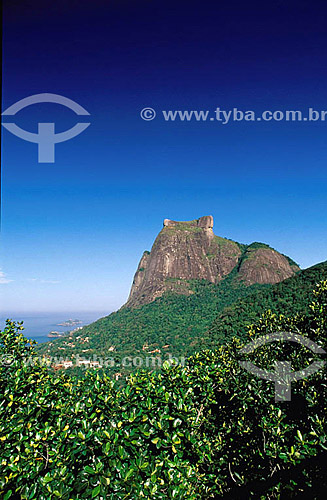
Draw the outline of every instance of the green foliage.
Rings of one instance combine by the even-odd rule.
[[[242,338],[246,335],[248,326],[253,323],[257,323],[264,312],[270,310],[277,315],[288,315],[293,316],[300,313],[307,316],[310,315],[310,303],[312,299],[312,290],[317,283],[327,278],[327,262],[323,262],[308,269],[301,271],[296,275],[277,284],[260,289],[259,288],[244,298],[237,300],[232,304],[226,306],[223,310],[219,312],[209,329],[211,343],[208,347],[215,346],[219,342],[228,340],[232,335],[236,335]]]
[[[156,349],[161,349],[163,355],[166,351],[175,356],[189,356],[197,351],[210,345],[210,338],[205,333],[219,312],[239,298],[244,297],[259,286],[247,287],[234,281],[232,272],[229,277],[216,285],[209,283],[205,280],[195,280],[186,282],[176,279],[169,280],[176,290],[187,286],[187,290],[193,292],[189,296],[172,292],[168,293],[151,303],[136,309],[131,309],[124,307],[118,311],[87,326],[75,333],[72,338],[75,348],[70,348],[67,344],[67,338],[56,339],[50,349],[47,344],[39,345],[39,353],[48,353],[54,356],[70,356],[86,347],[82,342],[84,337],[89,336],[87,357],[91,357],[95,354],[101,357],[111,355],[110,347],[114,345],[115,349],[112,355],[118,364],[124,357],[133,356],[143,356]],[[165,351],[161,348],[166,345],[170,345]],[[142,349],[146,344],[147,350]],[[63,346],[66,350],[60,350]]]
[[[1,447],[0,470],[0,498],[42,499],[128,499],[197,500],[220,498],[297,498],[300,494],[319,499],[320,488],[327,488],[326,474],[323,465],[327,447],[327,382],[325,370],[292,384],[292,402],[274,402],[274,385],[250,374],[240,367],[240,349],[247,341],[267,333],[284,330],[300,333],[327,348],[327,280],[316,287],[309,315],[298,314],[293,317],[279,316],[268,310],[255,327],[251,325],[247,339],[234,338],[214,351],[205,350],[192,356],[184,367],[166,363],[160,373],[143,371],[130,375],[124,387],[119,388],[105,375],[87,373],[83,380],[50,370],[36,359],[28,341],[21,336],[21,326],[9,321],[0,336],[1,354],[15,358],[11,365],[0,365],[0,433]],[[285,356],[285,347],[280,343],[272,343],[257,350],[251,357],[258,366],[269,368],[274,360]],[[287,353],[295,368],[311,362],[312,354],[300,347]],[[24,345],[35,363],[28,363],[24,359]]]
[[[165,283],[170,291],[151,303],[132,309],[126,307],[83,328],[68,338],[60,338],[38,347],[39,352],[56,357],[70,358],[85,351],[85,356],[91,359],[93,355],[103,358],[110,357],[110,365],[121,366],[122,359],[130,357],[141,357],[144,363],[148,353],[159,353],[161,358],[170,355],[179,357],[191,355],[204,348],[214,348],[230,339],[234,335],[245,336],[248,325],[258,320],[265,310],[270,309],[275,312],[293,314],[297,311],[308,308],[310,293],[316,282],[327,276],[327,265],[323,264],[302,272],[279,285],[258,285],[246,286],[238,277],[238,268],[244,260],[261,248],[271,248],[264,244],[256,242],[249,245],[243,245],[215,235],[205,258],[216,258],[218,246],[227,246],[230,255],[240,254],[239,262],[224,280],[215,285],[205,280],[184,280],[176,278],[168,278]],[[178,230],[180,226],[164,227],[164,232]],[[184,228],[194,227],[187,223],[179,223]],[[120,372],[126,374],[131,368],[123,368]],[[105,370],[118,373],[116,367]],[[85,337],[89,337],[87,345],[83,344]],[[142,266],[139,271],[146,271]]]
[[[290,267],[295,267],[299,268],[299,264],[293,260],[293,259],[288,256],[284,254],[281,254],[287,259],[288,263],[292,266]]]
[[[235,336],[242,338],[247,335],[248,326],[253,323],[257,323],[264,312],[270,310],[278,316],[281,314],[293,316],[299,313],[309,315],[312,290],[319,281],[327,278],[327,263],[325,262],[300,272],[296,275],[276,285],[254,285],[246,287],[236,279],[237,273],[236,268],[223,280],[217,285],[197,280],[186,282],[175,280],[174,287],[176,292],[179,286],[183,292],[185,286],[193,292],[189,296],[172,292],[165,294],[153,302],[136,309],[124,308],[83,328],[70,337],[75,347],[67,346],[67,338],[55,339],[50,348],[48,344],[42,344],[37,348],[40,353],[60,357],[71,357],[86,347],[88,348],[86,356],[90,358],[95,354],[101,357],[110,357],[115,365],[121,365],[122,358],[139,356],[144,360],[147,353],[159,349],[161,358],[167,357],[169,352],[172,356],[189,356],[200,350],[207,348],[215,348]],[[125,373],[135,368],[130,367],[118,371]],[[87,345],[82,343],[85,336],[90,336]],[[117,372],[117,368],[107,368],[108,372]],[[112,346],[116,347],[113,353],[109,350]],[[162,349],[166,344],[170,347]],[[148,346],[145,351],[142,346]]]
[[[22,332],[24,329],[23,322],[19,322],[15,323],[11,320],[7,320],[5,328],[1,335],[0,342],[0,356],[4,356],[8,357],[15,356],[15,358],[20,358],[23,356],[27,356],[34,353],[34,347],[37,343],[36,341],[26,339]]]
[[[172,226],[168,226],[164,227],[162,231],[169,234],[173,233],[176,231],[186,231],[190,233],[190,237],[193,233],[200,233],[204,230],[200,227],[196,226],[197,221],[195,220],[193,221],[181,221]]]
[[[254,242],[247,246],[248,251],[249,250],[254,250],[262,248],[271,249],[271,247],[267,244],[266,244],[259,242]]]

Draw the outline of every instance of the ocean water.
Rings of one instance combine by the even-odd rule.
[[[0,331],[4,328],[6,318],[18,321],[24,321],[23,325],[25,329],[23,333],[27,338],[35,340],[39,343],[41,343],[54,340],[48,337],[49,332],[54,330],[59,332],[63,332],[74,329],[78,326],[84,326],[91,323],[104,316],[110,314],[110,311],[100,312],[86,312],[40,313],[12,313],[8,315],[0,314]],[[78,319],[83,322],[79,325],[68,327],[57,325],[69,319]]]

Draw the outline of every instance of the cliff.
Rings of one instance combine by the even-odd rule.
[[[267,245],[255,243],[248,246],[215,235],[213,231],[213,216],[205,216],[195,220],[182,222],[165,219],[163,228],[157,237],[150,252],[144,252],[136,272],[128,300],[124,307],[137,307],[153,301],[167,291],[188,295],[192,293],[187,280],[205,280],[212,283],[217,283],[229,275],[232,271],[236,271],[236,279],[248,286],[255,283],[277,283],[295,274],[299,269],[295,263]]]

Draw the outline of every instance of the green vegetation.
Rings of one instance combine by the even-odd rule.
[[[311,291],[318,282],[327,278],[327,263],[325,262],[303,271],[279,284],[273,285],[254,285],[246,287],[236,279],[237,269],[235,268],[226,279],[215,285],[203,280],[185,282],[170,280],[175,292],[168,292],[153,302],[136,309],[124,308],[83,328],[71,336],[71,340],[64,338],[54,340],[51,347],[43,343],[38,347],[39,353],[46,353],[59,357],[70,357],[86,348],[85,356],[91,358],[94,354],[104,357],[110,355],[118,365],[125,356],[141,356],[143,360],[151,351],[160,350],[154,354],[164,359],[170,354],[174,356],[189,356],[202,349],[215,348],[235,336],[242,338],[246,334],[248,325],[255,323],[266,310],[270,310],[276,314],[292,315],[309,310]],[[177,291],[186,292],[185,284],[191,287],[191,295],[180,295]],[[90,337],[87,346],[84,342],[85,337]],[[117,372],[117,369],[108,369],[108,371]],[[73,348],[66,343],[73,343]],[[126,368],[123,373],[130,370]]]
[[[213,240],[218,246],[222,246],[222,247],[227,245],[236,246],[237,249],[237,243],[230,239],[225,238],[215,235],[214,236]]]
[[[296,266],[294,267],[299,267],[298,263],[296,263],[293,259],[288,256],[284,254],[280,254],[283,255],[285,257],[291,266],[291,267]]]
[[[203,229],[202,228],[197,226],[197,220],[193,220],[189,221],[179,221],[177,222],[173,225],[165,226],[162,230],[161,234],[175,232],[176,230],[181,231],[188,231],[192,233],[198,233],[203,231]]]
[[[256,323],[261,316],[266,310],[270,310],[277,315],[295,315],[299,313],[309,314],[309,308],[311,297],[311,291],[317,283],[327,278],[327,262],[324,262],[300,272],[294,276],[279,283],[262,289],[258,289],[246,297],[236,301],[231,305],[226,306],[217,316],[209,330],[210,343],[208,346],[214,347],[220,342],[228,340],[231,336],[235,335],[241,338],[246,334],[248,325]]]
[[[247,260],[251,260],[256,258],[258,254],[257,254],[256,250],[264,249],[275,250],[266,244],[257,242],[255,242],[249,245],[248,245],[244,248],[243,252],[239,261],[238,268],[240,268],[242,263]],[[259,267],[263,265],[262,263],[256,265],[256,267]],[[269,267],[268,263],[265,264],[265,266]]]
[[[141,371],[130,376],[123,388],[118,388],[107,376],[88,372],[83,380],[50,370],[37,359],[33,344],[28,342],[21,333],[22,326],[9,321],[4,331],[0,333],[0,354],[2,360],[9,359],[12,363],[0,365],[0,388],[2,396],[0,407],[0,497],[4,499],[42,500],[61,499],[158,500],[197,500],[222,498],[322,498],[321,494],[327,487],[325,467],[327,428],[327,379],[325,370],[292,384],[292,401],[275,403],[274,398],[274,383],[262,380],[243,370],[239,364],[240,348],[248,341],[264,334],[279,331],[299,332],[325,348],[327,344],[327,280],[316,287],[311,306],[293,317],[279,316],[269,311],[247,330],[244,340],[236,338],[214,350],[206,350],[192,356],[184,367],[166,363],[161,372]],[[275,359],[285,359],[285,345],[276,342],[257,349],[251,360],[258,366],[270,369]],[[302,347],[290,348],[287,357],[295,368],[304,367],[311,363],[312,353]]]
[[[154,301],[139,308],[131,309],[124,307],[118,311],[87,326],[75,333],[70,341],[66,339],[55,339],[49,353],[54,356],[71,356],[77,352],[81,354],[83,347],[88,349],[84,356],[90,357],[94,354],[101,356],[111,355],[118,364],[125,356],[146,356],[148,352],[159,349],[162,356],[170,354],[174,356],[188,356],[201,349],[207,347],[210,342],[205,333],[219,312],[236,301],[239,297],[244,297],[261,286],[257,285],[248,288],[240,283],[235,282],[232,274],[216,286],[204,280],[184,281],[176,279],[168,280],[175,289],[175,293],[170,292]],[[49,348],[47,344],[41,344],[38,349],[42,353],[46,353]],[[191,295],[183,295],[176,293],[180,289],[183,293],[188,292],[190,287]],[[85,337],[90,337],[87,346],[84,342]],[[74,347],[69,346],[66,342],[73,343]],[[162,346],[170,346],[163,350]],[[143,350],[144,345],[148,347]],[[109,350],[114,347],[114,351]]]
[[[267,244],[259,242],[254,242],[247,246],[248,251],[249,250],[254,250],[262,248],[268,249],[272,249],[272,250],[274,249]]]

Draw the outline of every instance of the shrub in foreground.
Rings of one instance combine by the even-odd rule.
[[[292,384],[292,402],[275,402],[273,383],[262,380],[246,372],[239,364],[240,350],[244,344],[237,338],[216,350],[200,352],[189,359],[185,367],[165,364],[161,373],[141,371],[129,377],[124,387],[119,387],[105,375],[88,372],[82,380],[60,372],[53,372],[43,365],[24,362],[24,357],[34,356],[34,346],[22,334],[22,325],[9,321],[0,337],[0,355],[13,360],[11,364],[2,363],[0,370],[0,497],[5,499],[113,499],[162,499],[259,498],[291,498],[309,492],[312,498],[319,498],[315,492],[326,485],[326,477],[320,463],[327,450],[326,436],[327,384],[325,371],[321,371],[305,379]],[[327,282],[322,282],[315,291],[310,317],[287,318],[267,312],[256,326],[249,329],[249,340],[267,333],[287,330],[304,335],[323,347],[327,347],[326,316]],[[295,370],[311,364],[312,356],[305,347],[274,343],[257,349],[251,360],[258,366],[272,370],[274,360],[288,358]]]

